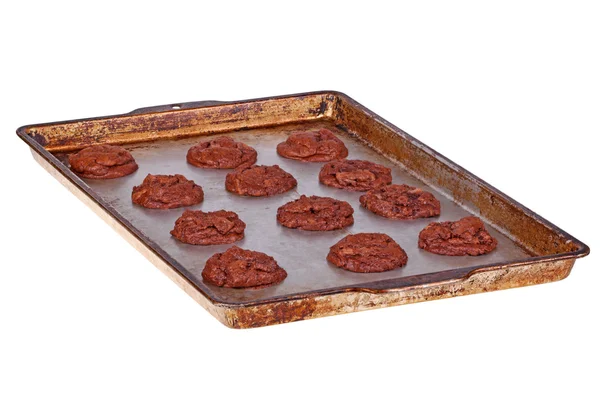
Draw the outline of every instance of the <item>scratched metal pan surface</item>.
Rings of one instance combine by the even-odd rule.
[[[375,114],[342,93],[327,91],[226,103],[211,101],[151,107],[121,115],[25,126],[18,130],[19,136],[59,175],[75,188],[94,202],[214,304],[241,308],[297,300],[356,291],[375,293],[460,280],[476,273],[536,264],[547,266],[587,255],[590,249],[583,243]],[[234,245],[270,254],[289,274],[281,284],[261,289],[234,289],[220,288],[203,282],[201,272],[207,259],[215,253],[224,251],[232,245],[197,246],[180,243],[168,233],[184,209],[150,210],[131,204],[131,190],[149,174],[182,174],[204,187],[205,201],[190,209],[235,211],[247,225],[244,239]],[[441,217],[408,221],[387,220],[360,207],[358,200],[361,194],[328,187],[318,183],[318,172],[324,163],[306,163],[285,159],[276,154],[276,145],[294,131],[325,128],[333,131],[349,148],[349,159],[365,159],[391,167],[394,183],[404,183],[433,192],[441,203]],[[185,162],[188,148],[207,137],[228,134],[258,150],[258,164],[267,165],[277,164],[296,177],[299,186],[294,190],[277,196],[258,198],[236,196],[226,191],[224,185],[227,170],[209,170],[196,168]],[[329,248],[347,234],[360,232],[383,232],[394,238],[408,253],[408,265],[397,270],[372,274],[353,273],[335,267],[325,261]],[[498,240],[498,247],[492,253],[477,257],[449,257],[432,254],[419,249],[417,245],[418,232],[430,222],[455,220],[471,214],[483,218],[491,234]],[[347,201],[354,207],[355,224],[345,229],[328,232],[305,232],[281,227],[276,220],[277,208],[303,194],[327,196]],[[139,165],[138,171],[126,177],[110,180],[83,180],[68,169],[67,154],[94,143],[118,144],[130,150]],[[295,309],[291,308],[281,315],[237,325],[252,326],[303,319],[306,315],[294,315]],[[549,268],[547,275],[535,280],[533,276],[507,283],[504,288],[558,279]],[[331,314],[324,308],[314,310],[314,316]],[[335,313],[348,312],[341,302]],[[487,291],[487,286],[483,285],[473,291]]]
[[[224,181],[228,170],[215,170],[196,168],[186,162],[186,151],[200,140],[196,138],[124,146],[132,153],[140,168],[133,174],[119,179],[105,180],[84,180],[88,186],[136,228],[162,249],[185,270],[185,274],[217,301],[227,303],[243,303],[260,301],[347,286],[366,285],[379,281],[442,271],[469,266],[509,262],[528,257],[529,253],[492,227],[488,226],[492,235],[500,241],[497,250],[487,255],[476,257],[449,257],[432,254],[419,249],[417,245],[418,234],[429,222],[456,219],[469,215],[468,211],[413,177],[404,170],[354,138],[325,121],[300,125],[250,130],[234,133],[235,138],[255,148],[258,153],[258,164],[265,165],[277,164],[297,178],[298,184],[296,189],[280,195],[258,198],[238,196],[225,190]],[[188,208],[209,211],[222,209],[235,211],[246,224],[245,238],[234,244],[244,248],[259,251],[273,256],[288,273],[288,277],[280,284],[262,289],[241,289],[221,288],[203,282],[201,273],[207,259],[215,253],[224,251],[233,245],[198,246],[181,243],[172,237],[169,232],[184,209],[162,210],[150,210],[133,204],[131,200],[132,187],[141,183],[146,174],[177,174],[182,174],[203,187],[206,197],[201,204]],[[404,183],[434,192],[441,202],[441,217],[406,221],[396,221],[380,217],[361,207],[358,199],[362,193],[345,191],[319,184],[318,173],[324,163],[307,163],[281,158],[276,151],[276,145],[287,138],[291,131],[330,128],[349,148],[349,158],[373,161],[392,168],[393,183]],[[406,250],[409,261],[405,267],[387,272],[371,274],[354,273],[337,268],[325,261],[329,248],[346,235],[361,232],[379,232],[388,234]],[[327,232],[307,232],[283,227],[276,222],[277,207],[297,198],[302,194],[332,197],[350,202],[355,211],[355,224],[345,229]]]

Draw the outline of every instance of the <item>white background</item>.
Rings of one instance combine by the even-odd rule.
[[[600,132],[600,15],[593,2],[472,2],[421,2],[410,7],[376,2],[239,2],[169,2],[134,4],[104,1],[94,6],[84,2],[4,2],[0,11],[1,208],[0,321],[0,399],[167,398],[372,398],[378,396],[410,398],[599,398],[598,257],[598,136]],[[138,107],[195,100],[235,100],[325,89],[341,90],[591,246],[593,255],[577,262],[570,278],[557,283],[242,331],[226,329],[186,295],[33,161],[28,148],[14,133],[19,125],[127,112]]]

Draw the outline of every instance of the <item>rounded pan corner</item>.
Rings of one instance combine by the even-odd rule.
[[[27,130],[33,125],[25,125],[18,127],[16,130],[16,134],[19,136],[23,137],[27,135]]]
[[[345,93],[341,91],[335,90],[324,90],[321,92],[328,94],[335,95],[333,96],[343,97],[349,99],[351,99],[351,97]]]
[[[591,251],[590,247],[584,243],[580,241],[576,241],[580,247],[579,249],[573,252],[573,255],[577,258],[581,258],[585,257],[589,255]]]

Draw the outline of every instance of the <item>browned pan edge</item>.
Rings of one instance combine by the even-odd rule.
[[[174,271],[191,283],[196,289],[215,304],[230,307],[247,307],[264,304],[346,292],[365,292],[374,293],[464,279],[476,273],[536,263],[558,261],[583,257],[589,254],[589,247],[571,235],[541,217],[492,186],[446,158],[344,94],[336,91],[321,91],[230,102],[206,101],[172,104],[138,109],[129,113],[104,117],[80,119],[22,126],[17,131],[18,136],[23,140],[35,151],[91,199],[116,219],[119,223],[136,237],[151,251],[173,267]],[[251,302],[229,303],[216,302],[201,289],[192,275],[187,273],[181,266],[140,231],[123,218],[108,204],[103,201],[87,188],[83,181],[48,151],[36,139],[26,132],[32,128],[77,122],[81,122],[143,114],[166,112],[182,109],[200,108],[221,105],[230,105],[281,99],[292,99],[299,96],[330,95],[342,99],[368,116],[387,126],[414,144],[434,155],[440,162],[466,176],[496,195],[506,200],[530,217],[549,228],[557,234],[572,242],[577,249],[573,251],[541,256],[532,257],[508,263],[499,263],[476,266],[375,282],[368,285],[338,287],[330,289],[305,292],[301,294]]]

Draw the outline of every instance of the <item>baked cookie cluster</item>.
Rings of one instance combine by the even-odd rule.
[[[401,221],[440,217],[442,211],[440,202],[431,192],[404,184],[393,184],[392,169],[368,160],[348,160],[349,151],[344,142],[328,129],[291,132],[287,139],[276,146],[277,155],[295,162],[324,162],[316,179],[324,186],[349,192],[363,192],[357,199],[357,203],[377,218]],[[202,175],[201,169],[233,169],[224,178],[224,189],[237,196],[260,197],[275,196],[297,189],[297,179],[278,165],[256,165],[258,154],[255,149],[228,136],[219,136],[201,142],[188,149],[186,159],[189,164],[199,168],[199,179]],[[259,288],[280,283],[287,277],[287,273],[274,258],[264,253],[234,246],[209,258],[202,272],[203,280],[209,284],[229,288]],[[355,273],[380,273],[403,267],[408,264],[408,254],[390,235],[374,232],[357,232],[348,234],[330,247],[329,253],[322,257],[336,267]],[[431,253],[446,256],[479,256],[493,251],[499,242],[487,232],[483,222],[478,217],[470,216],[457,221],[433,222],[423,228],[418,237],[418,248]],[[311,195],[299,195],[299,197],[280,206],[273,217],[282,227],[306,231],[326,231],[346,230],[353,226],[355,210],[349,202],[330,197]],[[175,221],[170,235],[184,245],[208,246],[230,244],[244,240],[246,224],[236,212],[228,210],[209,211],[186,209]],[[133,186],[131,197],[133,203],[144,208],[163,210],[196,206],[203,202],[205,193],[200,185],[182,175],[160,175],[148,174],[139,185]],[[70,168],[80,177],[86,179],[113,179],[127,177],[138,170],[138,165],[130,152],[120,146],[100,144],[87,147],[68,157]]]

